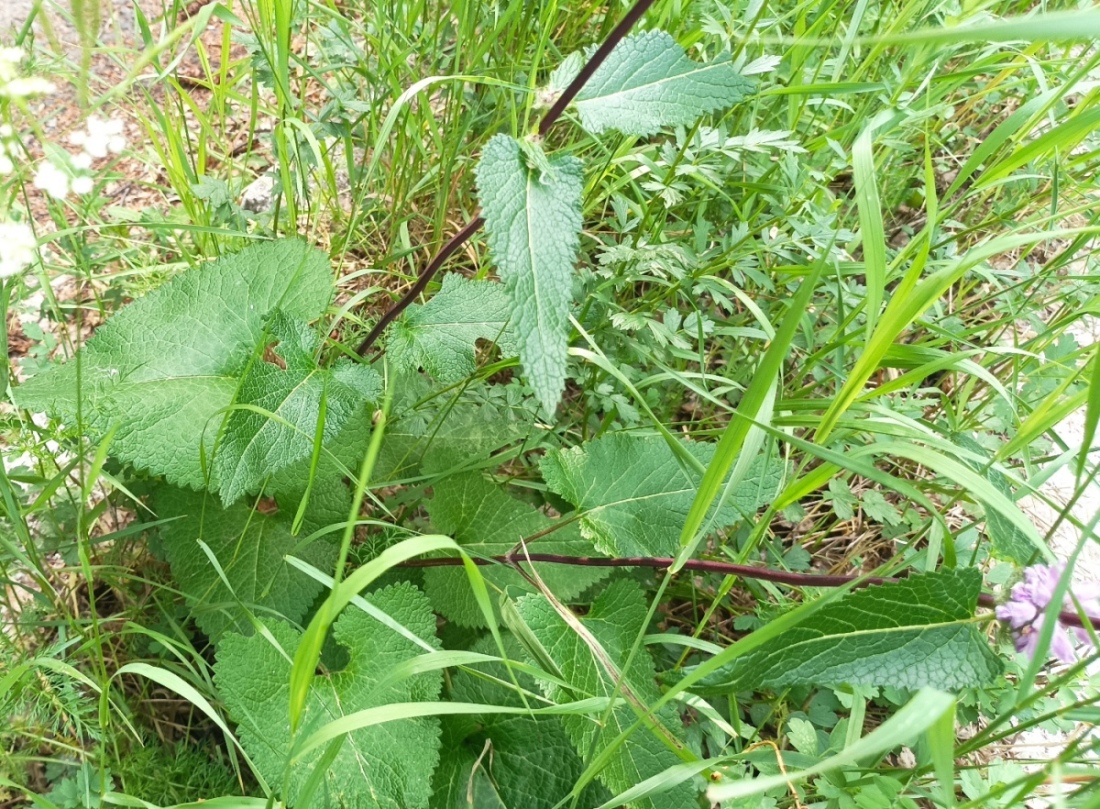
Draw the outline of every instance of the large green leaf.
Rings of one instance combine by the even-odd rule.
[[[443,750],[433,780],[433,792],[430,803],[430,809],[511,809],[504,801],[490,774],[494,762],[493,749],[475,751],[464,745],[450,742],[445,731]]]
[[[547,414],[554,413],[564,387],[567,355],[568,314],[571,301],[573,268],[576,258],[581,227],[580,201],[583,183],[581,161],[569,156],[543,157],[540,165],[529,165],[528,154],[516,140],[504,135],[496,135],[486,144],[476,170],[477,187],[488,234],[489,247],[510,300],[513,327],[527,378]]]
[[[731,106],[753,92],[755,82],[737,73],[727,57],[703,65],[692,60],[668,32],[654,30],[627,37],[618,44],[577,95],[575,104],[583,126],[595,135],[611,128],[632,135],[650,135],[667,126],[689,125],[704,114]],[[561,86],[567,76],[559,75],[551,80],[554,86]]]
[[[928,687],[952,691],[989,682],[1001,671],[1001,663],[973,621],[981,580],[980,572],[972,567],[910,576],[900,582],[870,587],[847,594],[837,602],[825,605],[808,619],[705,679],[695,690],[702,692],[724,692],[762,688],[777,689],[800,684],[839,685],[888,685],[910,689]]]
[[[231,403],[239,381],[264,333],[264,318],[277,307],[290,318],[308,321],[321,315],[334,293],[327,256],[302,242],[287,240],[254,245],[240,252],[183,273],[111,317],[83,347],[78,358],[43,371],[15,390],[19,406],[74,421],[79,407],[86,428],[100,436],[117,426],[110,449],[113,456],[183,487],[199,488],[205,484],[199,445],[211,451],[221,420],[220,411]]]
[[[433,809],[520,807],[524,809],[551,809],[570,794],[584,768],[558,717],[488,714],[470,720],[445,722],[445,754],[434,780]],[[467,671],[457,671],[451,677],[451,699],[460,702],[523,707],[519,694],[501,684],[511,682],[512,676],[502,663],[487,663],[469,667],[497,681],[477,676]],[[494,655],[498,653],[492,638],[482,638],[471,647],[473,651]],[[515,673],[520,686],[533,693],[537,688],[533,679],[521,673]],[[581,806],[595,806],[603,801],[590,791],[582,797]],[[519,647],[510,636],[506,636],[509,656],[518,659]],[[537,701],[528,697],[530,705],[537,706]],[[473,804],[466,802],[473,795]]]
[[[454,383],[472,374],[475,369],[475,341],[481,339],[497,342],[506,356],[512,352],[512,333],[507,327],[510,311],[509,299],[502,285],[491,281],[472,281],[454,273],[444,277],[441,290],[424,305],[410,306],[402,318],[392,324],[387,344],[387,352],[392,364],[400,369],[413,370],[420,368],[444,384]]]
[[[638,437],[615,432],[570,449],[550,452],[539,465],[548,487],[580,510],[582,530],[601,552],[611,556],[673,556],[679,551],[679,534],[693,502],[698,483],[679,462],[664,438],[656,436]],[[715,528],[731,525],[753,514],[775,494],[782,471],[781,466],[761,456],[750,467],[744,483],[735,489],[713,517]],[[713,456],[716,445],[683,440],[681,444],[705,466]]]
[[[615,678],[622,673],[628,654],[644,622],[647,611],[643,591],[633,582],[622,580],[613,582],[594,602],[581,621],[599,644],[618,673],[614,675],[598,662],[581,635],[568,625],[543,596],[530,595],[517,601],[517,611],[547,653],[552,657],[570,688],[550,683],[543,685],[547,696],[562,704],[588,696],[610,696],[616,692]],[[668,704],[652,718],[660,727],[638,727],[611,753],[598,777],[615,795],[681,762],[669,746],[676,736],[667,741],[654,734],[675,734],[681,720]],[[585,716],[562,716],[562,723],[576,750],[590,760],[609,750],[612,741],[636,724],[637,715],[631,707],[622,703],[612,710],[606,727]],[[641,705],[651,705],[661,697],[654,682],[654,666],[646,650],[635,653],[631,667],[623,676],[625,690]],[[631,803],[632,809],[697,809],[696,789],[685,781],[665,792]]]
[[[465,398],[426,397],[429,401],[400,409],[387,426],[374,477],[379,482],[400,479],[425,471],[440,473],[455,468],[466,468],[502,448],[529,436],[533,429],[529,405],[519,397],[513,404],[499,399],[481,403]],[[357,425],[353,424],[337,440],[334,452],[339,455],[345,452],[344,437],[348,436],[350,446],[367,444],[362,438],[369,434],[369,424]],[[416,383],[424,381],[423,375],[400,376],[395,383],[413,391],[421,390]],[[407,396],[406,392],[398,392],[399,397]]]
[[[505,494],[500,487],[475,472],[448,477],[435,484],[428,509],[434,528],[450,536],[470,552],[480,556],[503,555],[510,551],[519,540],[553,528],[562,522],[550,519],[535,508]],[[466,626],[484,626],[484,618],[461,568],[428,568],[424,575],[425,588],[435,608],[449,619]],[[588,568],[539,563],[535,567],[543,581],[558,598],[568,601],[610,574],[609,568]],[[576,522],[565,525],[531,545],[532,552],[580,556],[591,555],[592,543],[583,537]],[[509,586],[520,592],[533,590],[531,585],[515,571],[503,566],[481,568],[486,582],[499,593]]]
[[[263,620],[276,615],[295,622],[301,620],[323,587],[288,564],[283,557],[291,552],[321,569],[332,570],[338,553],[334,544],[320,539],[295,552],[300,537],[291,536],[294,499],[289,497],[287,510],[268,515],[240,503],[224,509],[216,500],[208,495],[165,485],[156,489],[151,502],[158,518],[170,520],[159,529],[162,546],[180,590],[186,595],[198,626],[216,641],[226,631],[251,632],[246,609]],[[314,492],[307,529],[347,518],[346,489],[342,493]],[[199,542],[208,545],[229,584],[228,588]]]
[[[331,368],[320,368],[315,357],[320,341],[314,332],[303,323],[291,320],[279,309],[268,317],[268,339],[275,342],[274,352],[282,363],[257,358],[247,368],[234,404],[250,406],[235,409],[229,418],[215,457],[215,478],[221,498],[229,504],[246,494],[256,492],[268,477],[311,455],[318,426],[323,418],[322,440],[329,443],[351,418],[359,413],[365,402],[376,400],[381,392],[381,380],[377,372],[367,366],[341,359]]]
[[[421,809],[429,804],[431,776],[439,759],[440,731],[436,718],[416,718],[387,722],[351,732],[344,740],[334,760],[327,767],[313,805],[370,809]],[[248,637],[228,633],[218,647],[215,679],[231,716],[237,720],[240,741],[268,783],[281,788],[291,742],[288,710],[290,665],[301,635],[287,624],[275,621],[268,626],[286,656],[259,633]],[[334,622],[333,637],[349,654],[344,669],[313,678],[299,731],[305,737],[333,721],[359,710],[395,703],[437,700],[443,678],[439,671],[419,673],[388,684],[383,681],[394,668],[423,653],[422,647],[358,609],[349,608]],[[426,597],[410,584],[399,584],[370,595],[371,603],[411,632],[436,646],[435,621]],[[281,795],[287,805],[297,805],[299,793],[325,751],[318,749],[306,755],[290,769],[288,793]]]

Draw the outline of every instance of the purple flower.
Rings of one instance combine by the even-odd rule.
[[[1023,581],[1012,587],[1009,601],[996,608],[996,617],[1010,627],[1013,632],[1016,650],[1034,656],[1051,601],[1065,565],[1057,564],[1052,566],[1036,565],[1025,569]],[[1100,622],[1100,584],[1090,583],[1072,585],[1073,596],[1079,601],[1090,619]],[[1058,622],[1053,631],[1050,650],[1060,661],[1068,663],[1075,659],[1072,639],[1067,627]],[[1091,641],[1087,631],[1079,627],[1072,627],[1074,634],[1083,643]],[[1068,593],[1061,609],[1074,610],[1073,602]]]

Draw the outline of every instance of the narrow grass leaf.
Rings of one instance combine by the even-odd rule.
[[[145,677],[179,695],[196,707],[224,733],[226,739],[231,740],[251,766],[265,792],[269,792],[269,788],[250,760],[247,752],[242,746],[220,715],[198,690],[176,674],[162,667],[140,662],[131,662],[119,667],[112,676],[112,680],[126,674],[132,674]]]
[[[929,754],[932,760],[934,772],[939,783],[940,803],[947,808],[955,807],[955,760],[954,753],[956,741],[956,711],[953,704],[949,709],[945,710],[926,730]]]
[[[951,711],[955,701],[951,695],[930,689],[922,689],[897,713],[869,734],[841,752],[805,769],[773,776],[746,779],[728,784],[713,786],[708,790],[708,798],[713,802],[733,801],[756,795],[777,787],[786,788],[788,784],[842,768],[857,766],[865,760],[879,757],[897,746],[908,742],[937,722],[944,713]]]
[[[887,279],[886,243],[873,154],[873,136],[877,125],[873,121],[855,141],[852,154],[853,176],[856,192],[856,201],[861,229],[861,237],[865,274],[866,297],[864,307],[868,340],[874,330],[882,303]]]
[[[674,573],[690,558],[702,537],[700,530],[730,470],[738,458],[756,418],[765,404],[778,377],[792,340],[797,332],[824,265],[819,263],[804,277],[785,314],[782,322],[755,371],[752,380],[730,422],[724,430],[713,457],[707,467],[680,533],[680,549],[676,563],[669,571]]]
[[[1093,355],[1089,380],[1086,409],[1084,421],[1082,438],[1076,466],[1076,473],[1079,480],[1083,477],[1097,432],[1097,426],[1100,421],[1100,345]]]

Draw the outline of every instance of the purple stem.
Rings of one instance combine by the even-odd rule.
[[[899,582],[899,578],[841,575],[805,574],[724,562],[704,560],[688,560],[682,569],[759,579],[792,586],[835,587],[855,582],[857,588]],[[507,555],[472,559],[479,566],[502,564],[515,567],[525,561],[593,567],[640,567],[666,570],[676,562],[672,557],[579,557],[542,553],[530,553],[522,555],[511,553]],[[458,566],[463,563],[462,559],[450,557],[415,560],[404,563],[402,567]],[[1083,627],[1083,622],[1077,612],[1063,611],[1059,614],[1059,621],[1068,626]],[[983,593],[978,595],[978,605],[991,608],[997,605],[993,596]]]
[[[446,260],[456,251],[480,228],[484,221],[479,215],[448,241],[432,260],[406,295],[385,313],[358,348],[357,353],[362,357],[388,325],[423,292],[434,275]]]

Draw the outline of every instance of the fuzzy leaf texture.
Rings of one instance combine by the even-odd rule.
[[[695,496],[698,482],[685,471],[663,438],[655,436],[638,437],[614,432],[574,448],[547,453],[540,466],[546,485],[582,512],[581,529],[601,553],[611,556],[674,556],[679,550],[679,536]],[[769,462],[763,454],[753,462],[745,479],[715,514],[715,528],[732,525],[766,505],[776,493],[783,470],[780,462]],[[681,441],[682,445],[705,466],[710,462],[716,448],[713,444]]]
[[[431,776],[439,760],[440,726],[436,717],[395,720],[355,731],[346,737],[334,761],[329,765],[312,805],[369,809],[423,809],[429,802]],[[316,677],[310,689],[299,732],[307,736],[332,721],[360,710],[398,702],[437,700],[443,676],[437,671],[418,674],[387,685],[381,682],[394,667],[424,652],[416,644],[354,607],[347,608],[333,625],[333,639],[347,651],[348,661],[342,669]],[[238,722],[239,739],[269,784],[281,787],[291,739],[288,714],[290,662],[261,635],[243,636],[229,633],[219,646],[215,671],[217,685],[231,716]],[[373,604],[413,633],[438,647],[434,634],[436,621],[425,596],[410,584],[393,585],[368,596]],[[325,751],[319,748],[297,763],[290,774],[288,794],[281,796],[287,806],[297,805],[299,793]],[[293,658],[301,633],[281,621],[267,624],[287,655]]]
[[[376,401],[381,393],[381,379],[377,372],[366,366],[341,358],[330,368],[319,368],[315,355],[321,341],[305,323],[291,320],[280,310],[275,310],[267,319],[267,339],[277,342],[273,351],[282,362],[256,357],[245,373],[234,403],[256,407],[234,409],[229,417],[213,464],[219,495],[229,505],[244,495],[258,491],[267,478],[312,454],[316,430],[323,419],[322,440],[328,444],[367,401]]]
[[[636,653],[630,670],[623,674],[622,668],[647,615],[644,592],[633,582],[621,579],[609,585],[580,620],[594,636],[617,671],[613,676],[595,657],[580,635],[567,625],[545,598],[533,594],[517,601],[517,613],[556,662],[570,689],[551,683],[544,684],[545,695],[561,704],[588,696],[612,696],[616,676],[624,676],[622,695],[628,690],[641,705],[653,705],[659,698],[652,659],[644,648]],[[615,795],[682,762],[668,745],[682,745],[675,734],[682,721],[668,704],[653,717],[660,727],[638,726],[612,754],[597,777]],[[561,716],[565,731],[578,753],[590,761],[602,755],[619,735],[636,724],[638,717],[631,705],[619,704],[612,710],[607,726],[602,727],[587,716]],[[630,809],[698,809],[696,791],[690,782],[683,782],[667,791],[632,803]]]
[[[778,689],[795,685],[887,685],[914,690],[926,686],[950,692],[990,682],[1001,670],[1001,663],[972,620],[981,586],[981,574],[976,568],[965,568],[914,575],[896,583],[874,586],[846,594],[838,602],[826,605],[807,620],[746,655],[701,683],[695,690],[709,694],[754,689]]]
[[[375,472],[376,479],[381,481],[403,477],[420,470],[442,472],[452,468],[466,468],[475,460],[489,457],[495,451],[525,437],[530,429],[521,419],[529,416],[529,408],[509,408],[487,403],[480,404],[459,400],[453,406],[427,407],[401,414],[386,431]]]
[[[159,518],[173,520],[160,527],[160,541],[179,589],[186,595],[197,624],[211,639],[218,640],[227,629],[250,634],[251,624],[245,609],[264,620],[278,615],[292,622],[301,621],[323,586],[289,565],[283,557],[291,553],[325,571],[334,568],[338,552],[331,540],[317,540],[300,550],[294,550],[303,536],[291,536],[291,520],[296,502],[290,497],[287,510],[269,516],[240,503],[224,509],[215,499],[205,494],[165,485],[156,488],[151,503]],[[346,490],[339,492],[317,491],[311,499],[312,520],[306,525],[306,534],[320,523],[346,519]],[[216,558],[230,586],[226,586],[198,540],[204,541]]]
[[[517,140],[504,135],[496,135],[486,144],[476,170],[477,189],[486,224],[489,248],[510,301],[512,325],[526,377],[547,415],[554,413],[564,388],[568,341],[568,316],[572,295],[573,270],[577,255],[581,225],[582,164],[575,157],[563,156],[548,158],[546,171],[533,168]]]
[[[468,798],[473,795],[473,807],[522,807],[526,809],[552,809],[567,797],[585,769],[557,717],[487,714],[479,717],[455,717],[444,720],[444,752],[433,782],[432,809],[470,809]],[[501,662],[470,667],[498,680],[483,679],[466,671],[456,671],[450,678],[452,700],[462,702],[523,707],[523,702],[513,690],[501,684],[511,682],[511,675]],[[499,653],[491,638],[482,638],[471,646],[472,651],[495,655]],[[583,796],[580,806],[597,806],[605,800],[591,789]],[[530,693],[538,690],[532,677],[516,672],[518,683]],[[506,636],[509,658],[521,659],[519,647],[510,636]],[[538,704],[528,696],[528,705]]]
[[[418,372],[393,373],[391,380],[394,397],[381,448],[372,478],[376,485],[409,477],[427,470],[437,475],[451,469],[469,468],[475,461],[489,458],[492,453],[531,434],[530,406],[518,388],[509,388],[504,392],[489,388],[499,394],[486,401],[434,396],[439,388],[423,374]],[[353,477],[367,449],[372,432],[371,413],[353,418],[326,450],[332,453],[333,459],[345,467],[344,476]],[[288,475],[286,469],[276,477]]]
[[[265,331],[264,318],[277,307],[290,318],[309,321],[322,315],[334,292],[327,256],[297,240],[284,240],[259,244],[185,272],[112,316],[81,349],[79,391],[84,422],[90,433],[101,436],[117,424],[110,450],[112,456],[183,487],[199,488],[205,484],[199,447],[201,443],[209,453],[222,420],[219,412],[231,403],[239,381]],[[72,361],[43,370],[16,390],[17,405],[67,420],[74,420],[78,404],[78,362]]]
[[[509,496],[497,485],[477,473],[466,473],[445,478],[433,486],[434,496],[427,506],[433,526],[439,531],[452,537],[469,551],[479,556],[505,555],[521,540],[561,523],[546,516],[533,507]],[[424,573],[425,588],[435,608],[447,618],[465,626],[484,627],[484,618],[473,596],[464,571],[458,568],[427,568]],[[609,568],[588,568],[540,563],[534,566],[542,580],[559,599],[569,601],[597,582],[611,574]],[[530,550],[542,553],[582,556],[591,555],[592,543],[582,536],[578,524],[570,523],[539,540]],[[509,586],[520,592],[532,592],[532,586],[516,572],[505,566],[482,567],[482,572],[492,591],[502,592]]]
[[[476,281],[452,274],[444,277],[440,291],[425,304],[409,307],[404,316],[392,325],[386,351],[392,364],[400,370],[422,369],[443,384],[453,384],[472,374],[475,369],[475,342],[479,339],[496,342],[506,357],[513,353],[513,338],[508,326],[510,309],[509,300],[503,285],[490,281]]]
[[[579,92],[574,103],[584,128],[596,135],[613,128],[625,134],[644,136],[654,134],[663,127],[693,124],[701,115],[731,106],[755,91],[755,82],[740,75],[726,56],[705,64],[693,61],[671,35],[664,31],[654,30],[629,36],[620,42]],[[551,79],[551,87],[565,86],[568,71],[575,71],[577,63],[568,59]]]

